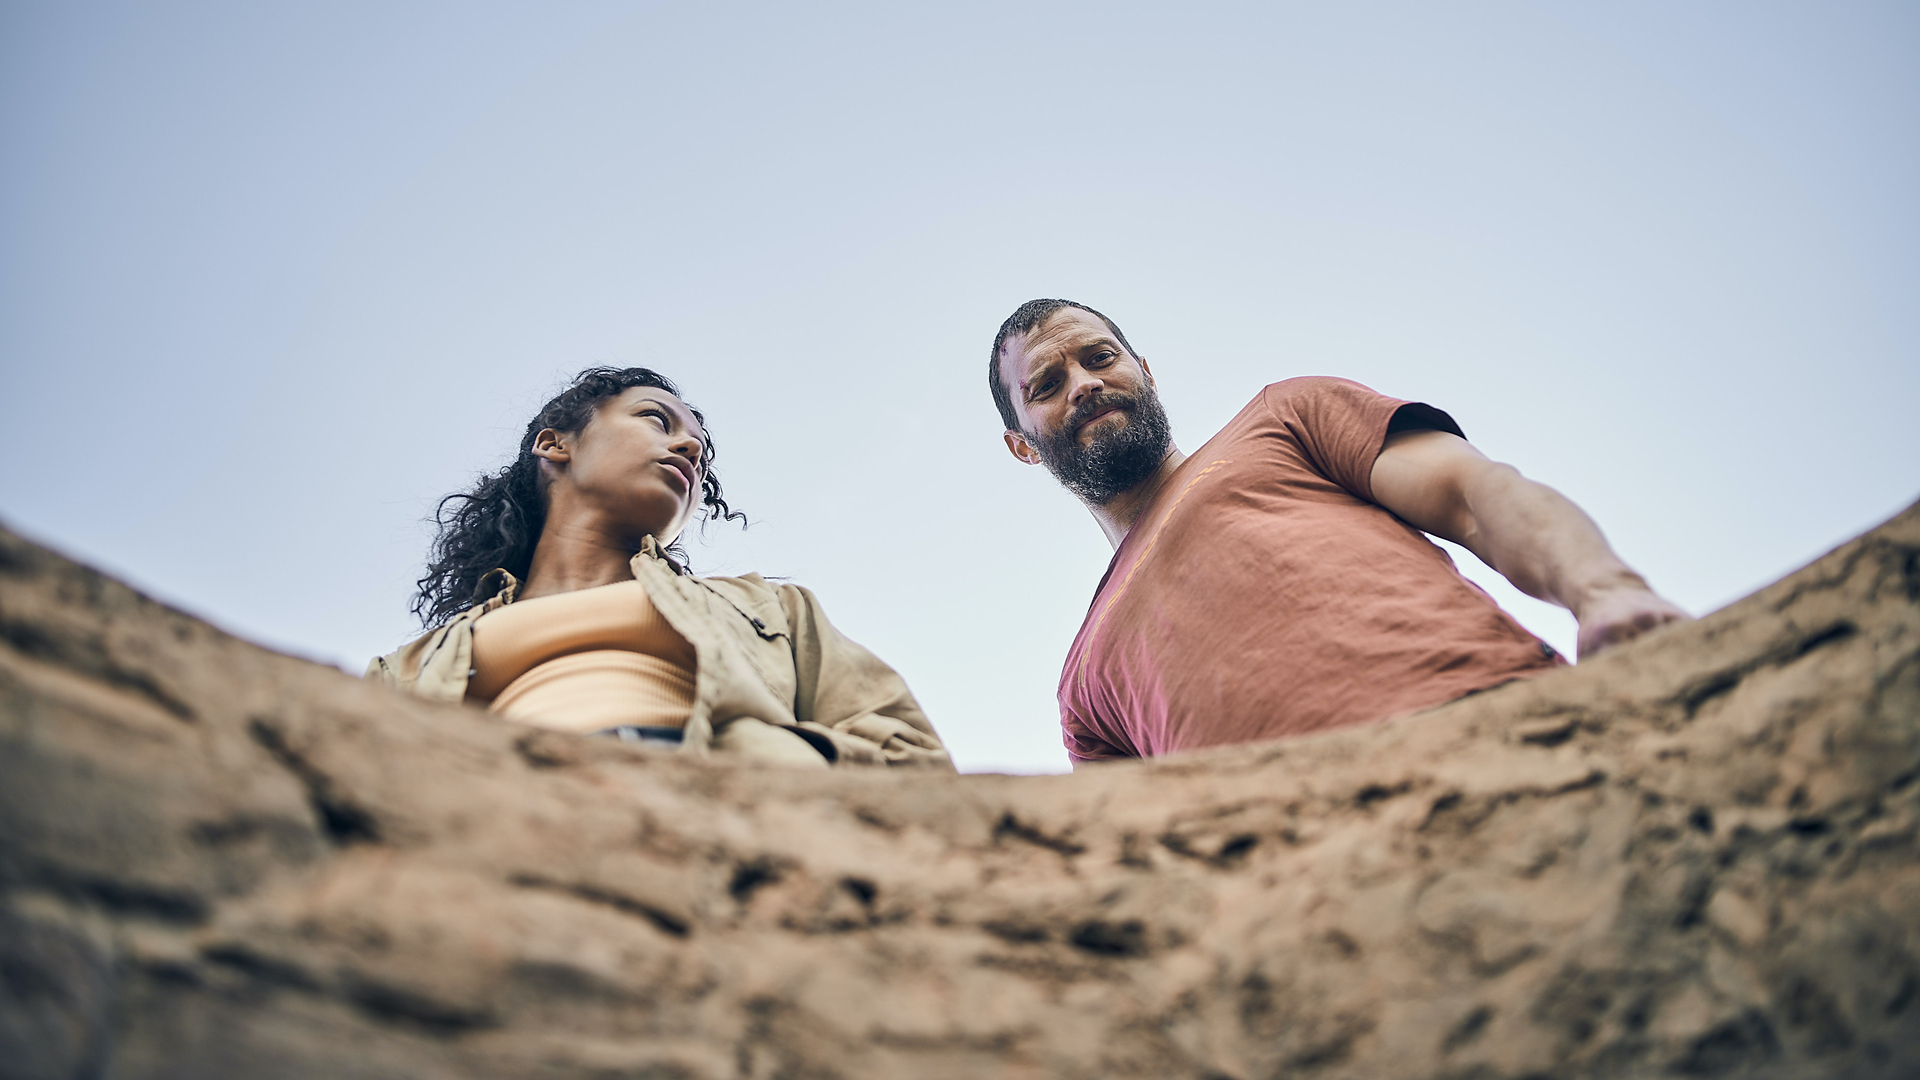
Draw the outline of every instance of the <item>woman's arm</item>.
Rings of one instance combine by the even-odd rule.
[[[470,672],[472,645],[472,619],[468,613],[463,613],[448,624],[426,634],[391,654],[373,659],[363,677],[409,693],[436,700],[456,702],[464,699]]]
[[[783,585],[778,588],[790,631],[796,673],[795,718],[801,723],[831,732],[845,759],[893,765],[924,765],[949,769],[953,766],[946,750],[903,679],[873,653],[842,635],[827,619],[812,592],[798,586]]]

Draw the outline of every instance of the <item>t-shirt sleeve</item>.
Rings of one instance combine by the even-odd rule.
[[[1274,420],[1290,433],[1317,471],[1355,496],[1372,503],[1370,474],[1389,430],[1433,428],[1459,434],[1459,429],[1443,410],[1386,396],[1358,383],[1336,377],[1314,376],[1291,379],[1268,386],[1262,395]],[[1395,415],[1406,409],[1406,421],[1394,426]]]

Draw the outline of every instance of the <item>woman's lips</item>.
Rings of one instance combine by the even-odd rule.
[[[693,466],[683,459],[671,458],[663,460],[658,464],[666,466],[669,471],[679,475],[686,490],[692,492],[694,484]]]

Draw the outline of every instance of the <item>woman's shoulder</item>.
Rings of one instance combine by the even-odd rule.
[[[741,575],[695,575],[695,579],[710,586],[764,592],[775,592],[775,586],[755,571]]]
[[[758,604],[780,603],[788,594],[802,592],[798,587],[788,583],[768,580],[754,571],[739,576],[699,576],[694,579],[709,589],[735,599]]]
[[[810,590],[794,583],[778,579],[770,581],[756,572],[737,576],[703,576],[696,579],[709,589],[729,600],[736,607],[776,625],[783,620],[790,625],[796,620],[811,623],[822,619],[818,601]]]

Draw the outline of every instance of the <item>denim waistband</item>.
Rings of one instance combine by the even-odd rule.
[[[611,736],[627,742],[656,745],[678,745],[683,742],[684,730],[676,727],[644,726],[624,725],[601,730],[593,733],[597,735]]]

